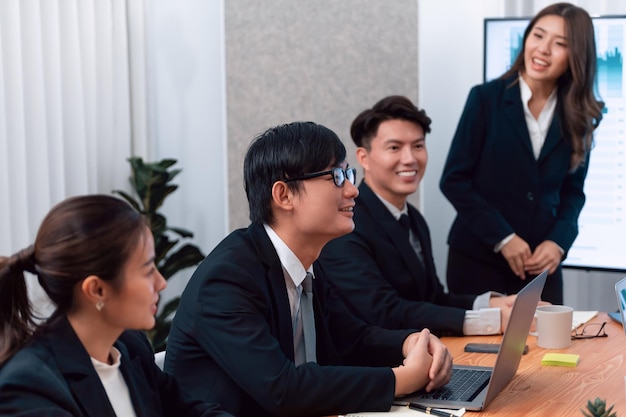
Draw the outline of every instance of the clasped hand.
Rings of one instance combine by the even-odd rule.
[[[451,376],[452,366],[452,357],[447,348],[436,336],[432,335],[428,329],[425,329],[420,332],[411,334],[406,338],[402,348],[404,359],[402,372],[396,372],[396,395],[402,395],[411,393],[422,388],[429,391],[442,386],[449,382]]]
[[[560,248],[555,242],[548,240],[544,241],[536,247],[535,251],[531,252],[530,247],[527,242],[516,234],[507,244],[502,247],[501,254],[505,258],[514,274],[524,281],[526,278],[526,274],[537,275],[547,269],[549,270],[549,274],[552,274],[556,269],[561,261],[562,255]]]

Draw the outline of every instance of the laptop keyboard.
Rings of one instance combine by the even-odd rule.
[[[482,388],[486,386],[491,376],[492,372],[488,370],[458,369],[453,369],[450,382],[448,384],[429,393],[425,392],[421,393],[421,398],[436,399],[440,399],[456,401],[469,401],[473,400]]]

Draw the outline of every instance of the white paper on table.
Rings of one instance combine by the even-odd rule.
[[[572,330],[573,330],[586,323],[598,315],[598,311],[574,311],[573,314],[572,326]]]

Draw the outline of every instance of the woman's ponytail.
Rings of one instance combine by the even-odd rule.
[[[35,327],[32,308],[29,301],[24,272],[36,273],[35,250],[32,245],[9,257],[0,257],[0,366],[24,345]]]

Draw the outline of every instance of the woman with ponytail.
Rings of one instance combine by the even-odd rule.
[[[142,330],[153,328],[159,293],[167,284],[155,266],[154,240],[145,218],[123,201],[112,196],[94,195],[67,199],[53,208],[43,220],[33,245],[9,257],[0,257],[0,416],[230,416],[215,405],[192,400],[181,392],[173,379],[162,372],[154,362],[153,352]],[[47,320],[42,321],[35,317],[28,298],[24,272],[34,274],[56,308]]]

